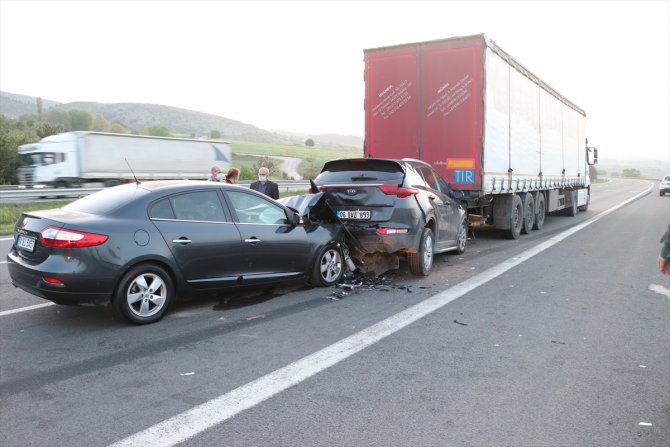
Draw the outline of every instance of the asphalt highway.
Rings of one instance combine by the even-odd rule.
[[[656,271],[660,237],[670,220],[670,197],[659,197],[654,182],[640,180],[615,180],[594,186],[590,208],[574,217],[548,216],[544,228],[511,242],[486,229],[475,233],[463,255],[436,255],[434,271],[426,278],[412,277],[405,264],[374,283],[327,289],[299,285],[222,297],[188,299],[177,304],[158,324],[136,327],[114,319],[110,308],[54,306],[11,286],[5,262],[0,265],[0,444],[4,446],[97,445],[284,446],[668,446],[670,432],[670,278]],[[4,261],[12,240],[0,236],[0,261]]]

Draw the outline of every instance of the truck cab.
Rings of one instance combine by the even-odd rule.
[[[20,165],[18,171],[19,183],[26,186],[61,187],[67,187],[78,177],[77,160],[76,135],[71,132],[47,137],[37,143],[23,145],[18,148],[19,161]]]

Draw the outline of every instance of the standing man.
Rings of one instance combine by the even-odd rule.
[[[213,165],[211,169],[211,174],[207,177],[207,181],[220,182],[221,182],[223,178],[221,166],[217,165]]]
[[[658,260],[658,264],[659,272],[666,274],[670,274],[670,223],[665,233],[661,239],[661,243],[663,244]]]
[[[268,180],[269,173],[269,169],[265,167],[261,167],[258,172],[258,181],[252,182],[249,189],[255,190],[264,194],[276,200],[279,198],[278,185],[274,182]]]

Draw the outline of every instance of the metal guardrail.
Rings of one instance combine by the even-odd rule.
[[[104,189],[100,187],[94,188],[26,188],[15,186],[4,186],[0,191],[0,202],[9,199],[32,199],[37,198],[80,197],[85,196]],[[300,181],[277,181],[278,187],[280,192],[285,192],[306,191],[310,186],[310,182]],[[251,182],[244,182],[239,184],[248,188]]]
[[[5,199],[22,199],[50,197],[78,197],[87,195],[99,191],[104,188],[33,188],[22,188],[18,189],[6,189],[0,190],[0,202]]]

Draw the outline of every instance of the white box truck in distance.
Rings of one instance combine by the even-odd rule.
[[[22,145],[18,150],[20,165],[18,175],[20,184],[27,186],[43,185],[58,188],[63,188],[85,183],[102,183],[106,186],[114,186],[134,178],[141,180],[176,179],[204,179],[214,164],[220,165],[224,171],[230,166],[231,152],[229,143],[216,141],[77,131],[48,136],[37,143]]]
[[[572,215],[587,209],[590,198],[589,165],[597,163],[597,150],[587,147],[585,133],[585,112],[532,73],[483,34],[365,50],[365,135],[364,156],[387,158],[416,158],[431,164],[454,188],[464,192],[462,202],[473,219],[490,223],[514,240],[522,233],[542,227],[546,212],[559,211]]]

